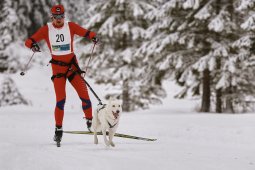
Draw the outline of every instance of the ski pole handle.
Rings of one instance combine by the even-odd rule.
[[[24,76],[28,68],[28,66],[30,63],[35,53],[34,51],[33,53],[25,67],[24,71],[23,71],[19,74],[22,76]]]

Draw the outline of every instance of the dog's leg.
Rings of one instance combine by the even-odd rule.
[[[96,116],[94,119],[96,120],[93,121],[94,125],[93,123],[94,131],[94,144],[98,144],[98,139],[97,135],[98,123]]]
[[[107,139],[106,132],[106,128],[103,127],[102,130],[102,132],[105,144],[108,146],[110,145],[110,143]]]
[[[97,131],[94,131],[94,144],[98,144],[98,142]]]
[[[109,141],[111,146],[114,147],[115,147],[115,144],[113,142],[113,137],[115,133],[115,131],[111,129],[109,131]]]

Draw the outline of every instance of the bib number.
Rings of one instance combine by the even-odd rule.
[[[56,34],[56,38],[57,38],[56,42],[64,42],[64,35],[62,34]]]

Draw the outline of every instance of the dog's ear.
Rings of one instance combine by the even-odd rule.
[[[109,101],[113,101],[114,99],[113,95],[112,97],[111,95],[109,98]]]
[[[106,100],[109,100],[111,96],[112,95],[107,94],[105,97]]]
[[[113,94],[109,94],[105,96],[105,99],[108,100],[115,100],[116,98]]]
[[[116,98],[117,100],[121,100],[121,95],[117,95]]]

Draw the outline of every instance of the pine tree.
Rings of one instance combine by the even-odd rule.
[[[3,106],[16,105],[21,104],[28,105],[28,101],[21,95],[16,86],[16,85],[13,80],[9,77],[5,77],[5,78],[1,84],[0,87],[1,87],[0,96],[0,107]]]
[[[177,83],[183,86],[184,85],[183,80],[186,80],[190,82],[193,82],[197,79],[187,76],[191,67],[199,56],[199,53],[193,50],[195,41],[194,34],[184,34],[188,31],[188,27],[194,14],[193,10],[183,10],[183,1],[172,0],[166,1],[159,5],[158,9],[152,11],[146,15],[146,18],[151,21],[152,25],[147,29],[147,41],[143,43],[141,47],[137,53],[145,55],[145,59],[149,64],[147,68],[149,73],[154,73],[154,77],[159,83],[165,79],[174,77],[177,81]],[[197,89],[198,83],[194,83],[192,84],[185,84],[189,87],[182,92],[179,97],[185,97],[187,93],[187,89],[192,89],[196,95],[198,91]],[[190,81],[186,79],[187,77],[191,79]]]
[[[181,1],[173,0],[165,2],[155,14],[156,17],[150,17],[154,21],[152,26],[147,30],[152,40],[142,45],[140,52],[142,52],[149,58],[154,60],[158,69],[160,68],[165,70],[165,74],[162,78],[174,76],[179,85],[186,87],[177,97],[184,97],[191,92],[194,95],[199,95],[202,91],[202,100],[201,111],[205,112],[209,112],[211,107],[210,102],[212,97],[216,99],[216,112],[222,112],[223,103],[222,100],[231,101],[232,99],[231,94],[235,93],[232,83],[223,87],[219,85],[226,74],[233,76],[235,73],[230,71],[232,61],[236,59],[236,52],[231,45],[235,40],[239,38],[240,33],[238,25],[240,25],[235,8],[236,1],[230,0],[203,1],[197,0],[185,0]],[[233,105],[233,102],[228,102],[228,105]],[[202,90],[199,89],[203,86]]]
[[[48,22],[50,21],[50,10],[51,8],[56,2],[52,0],[40,0],[28,1],[18,0],[14,0],[15,4],[16,2],[15,8],[18,14],[20,25],[19,29],[21,35],[20,35],[22,39],[25,39],[35,33],[40,27],[44,25]]]
[[[1,11],[0,18],[1,22],[0,27],[1,28],[0,33],[0,72],[7,71],[11,73],[21,69],[22,65],[20,59],[25,56],[18,56],[13,53],[17,53],[17,49],[22,50],[19,48],[22,45],[24,49],[24,40],[28,37],[32,35],[38,28],[47,23],[50,17],[51,0],[37,0],[33,1],[13,0],[4,0],[0,2],[0,13]]]
[[[254,53],[255,45],[255,38],[254,34],[255,24],[254,19],[255,15],[254,10],[255,5],[255,1],[251,0],[240,0],[240,2],[236,8],[238,12],[239,17],[240,25],[242,29],[239,34],[242,36],[239,39],[232,43],[232,47],[236,50],[236,55],[235,60],[233,60],[229,66],[235,73],[230,76],[226,74],[226,81],[222,81],[222,84],[226,84],[228,85],[230,81],[234,85],[231,90],[235,92],[231,96],[234,100],[236,110],[237,109],[240,111],[254,111],[254,107],[253,104],[255,92],[254,88],[255,82],[254,76],[255,70],[255,51]]]
[[[0,21],[1,19],[0,28],[0,68],[0,72],[3,72],[7,70],[8,68],[8,64],[7,62],[8,56],[5,51],[5,50],[9,44],[10,45],[15,38],[15,36],[14,31],[15,33],[17,28],[17,24],[16,24],[18,19],[14,9],[12,7],[12,1],[8,0],[4,0],[0,2]]]
[[[203,78],[203,86],[204,86],[201,111],[208,112],[210,107],[210,99],[215,96],[216,105],[215,109],[217,113],[221,113],[223,108],[223,101],[227,106],[231,112],[234,112],[232,105],[233,104],[231,96],[231,93],[234,93],[233,88],[231,83],[228,87],[219,86],[220,81],[224,78],[226,74],[231,75],[234,73],[230,69],[229,65],[235,58],[235,52],[231,46],[232,42],[239,38],[238,25],[238,20],[236,20],[236,12],[234,9],[234,0],[218,0],[214,1],[209,1],[203,5],[198,3],[201,9],[194,15],[194,19],[190,24],[196,26],[193,30],[197,32],[195,35],[196,37],[196,41],[201,43],[204,45],[198,51],[204,51],[197,62],[192,65],[192,69],[193,69],[201,73],[203,77],[198,79],[201,84],[201,78]],[[198,38],[198,33],[203,34],[203,37]]]
[[[67,0],[63,0],[60,2],[64,5],[65,9],[65,14],[66,20],[68,20],[82,24],[87,21],[92,14],[88,12],[88,10],[91,5],[91,4],[97,2],[94,0],[95,1],[87,0],[79,0],[71,1]]]
[[[95,31],[102,37],[99,52],[93,62],[93,67],[90,72],[97,83],[101,83],[112,84],[122,92],[123,106],[125,111],[130,111],[139,108],[147,108],[149,102],[153,100],[154,102],[154,95],[151,99],[151,93],[147,91],[147,93],[143,93],[144,89],[144,85],[142,79],[145,70],[142,70],[143,66],[142,59],[143,61],[143,56],[134,56],[135,52],[140,45],[143,39],[145,30],[148,24],[144,18],[144,15],[154,7],[145,1],[139,1],[133,0],[129,1],[117,0],[109,0],[105,1],[101,1],[91,7],[89,11],[94,11],[95,13],[93,17],[88,22],[85,27]]]

